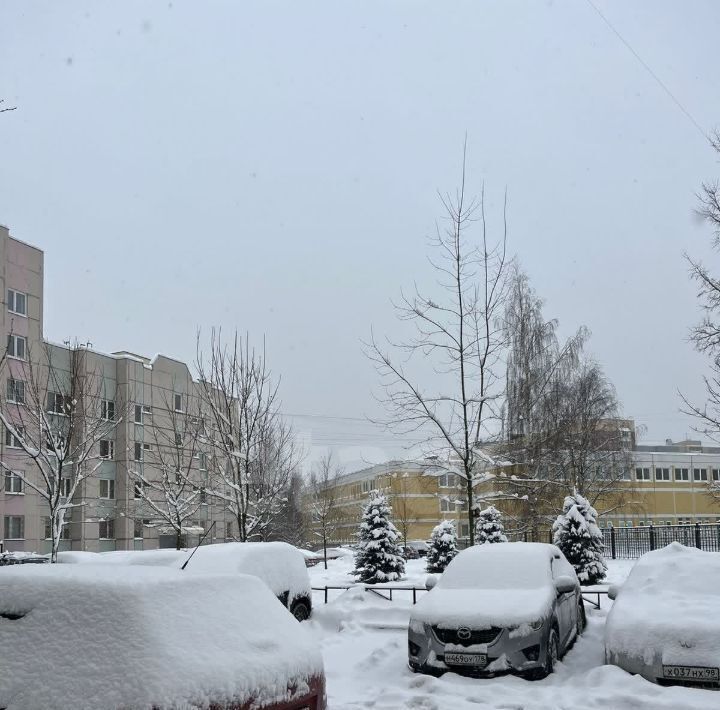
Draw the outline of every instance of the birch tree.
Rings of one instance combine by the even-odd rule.
[[[415,333],[403,341],[387,340],[379,343],[373,335],[366,349],[379,374],[387,415],[386,424],[399,433],[418,436],[432,453],[447,452],[450,469],[459,474],[464,482],[470,543],[475,542],[472,514],[478,443],[497,434],[503,388],[501,370],[506,338],[501,319],[508,292],[508,275],[511,262],[507,253],[507,198],[504,203],[500,233],[496,240],[491,237],[486,218],[484,187],[477,199],[466,195],[466,152],[464,148],[460,186],[454,195],[440,194],[445,221],[436,228],[430,261],[437,279],[435,290],[421,291],[417,285],[411,294],[402,293],[395,307],[399,320],[408,322]],[[431,363],[433,375],[425,380],[414,372],[424,364]],[[474,225],[478,227],[477,242],[471,241],[469,232]]]
[[[310,504],[310,514],[314,533],[320,540],[322,545],[324,566],[327,570],[327,543],[336,530],[337,518],[337,512],[335,506],[337,494],[337,481],[343,470],[334,461],[332,452],[328,451],[317,464],[311,473],[309,482]]]
[[[278,386],[273,380],[266,358],[265,349],[257,351],[251,346],[247,337],[243,340],[235,333],[230,345],[223,342],[220,331],[212,331],[207,352],[203,352],[199,334],[196,363],[203,406],[207,414],[212,443],[218,464],[214,468],[209,493],[236,521],[238,541],[266,538],[282,506],[289,481],[296,468],[299,456],[291,428],[283,422],[279,411]]]
[[[38,494],[47,507],[50,525],[51,562],[56,562],[61,539],[74,509],[85,507],[84,484],[96,475],[103,461],[99,447],[100,440],[108,440],[122,419],[122,408],[115,391],[106,392],[102,373],[86,369],[86,350],[76,343],[65,349],[43,343],[37,359],[33,358],[34,353],[19,350],[11,332],[7,353],[0,366],[6,376],[7,396],[0,399],[0,420],[4,428],[5,441],[0,466],[6,475],[16,476],[22,480],[24,486]],[[100,410],[102,400],[113,400],[112,416]]]

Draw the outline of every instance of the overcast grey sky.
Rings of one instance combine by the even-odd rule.
[[[370,332],[391,333],[395,325],[389,299],[414,280],[427,282],[426,240],[440,211],[435,191],[453,189],[458,180],[463,137],[468,131],[470,184],[476,191],[485,180],[490,215],[497,220],[505,186],[509,194],[510,243],[566,335],[584,323],[593,333],[589,347],[614,381],[627,414],[648,427],[647,440],[684,436],[691,424],[678,411],[678,388],[700,398],[703,361],[689,348],[686,332],[700,314],[681,253],[708,256],[709,230],[693,216],[700,181],[720,176],[720,166],[700,133],[585,0],[570,2],[212,2],[2,2],[0,6],[0,97],[18,110],[0,115],[0,219],[16,237],[43,248],[46,256],[46,336],[59,341],[74,335],[100,349],[165,354],[192,361],[197,327],[215,324],[266,336],[272,366],[282,377],[282,398],[286,412],[317,415],[294,420],[309,442],[336,445],[347,462],[359,457],[355,444],[375,444],[360,457],[379,458],[394,447],[392,438],[355,419],[372,413],[375,373],[362,354],[359,340]],[[720,2],[594,0],[598,7],[706,131],[720,123]]]

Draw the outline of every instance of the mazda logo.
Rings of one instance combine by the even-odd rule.
[[[457,630],[457,634],[458,638],[462,640],[466,640],[470,639],[471,635],[471,631],[470,629],[465,627],[462,627]]]

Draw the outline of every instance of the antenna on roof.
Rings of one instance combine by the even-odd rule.
[[[213,528],[216,521],[213,521],[211,525],[200,540],[193,550],[193,551],[186,561],[182,564],[181,570],[184,570],[195,553],[204,540]]]

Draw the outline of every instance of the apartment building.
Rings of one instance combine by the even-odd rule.
[[[73,509],[61,543],[61,549],[97,551],[144,549],[175,546],[175,534],[142,497],[137,473],[147,480],[156,480],[167,467],[167,458],[174,456],[199,485],[191,519],[182,523],[186,542],[191,545],[215,523],[209,542],[233,537],[232,518],[205,495],[201,482],[206,479],[211,454],[202,436],[192,436],[192,445],[181,439],[190,428],[198,432],[204,425],[199,414],[199,389],[186,364],[160,354],[152,359],[128,352],[99,353],[88,344],[52,344],[43,339],[43,252],[10,236],[8,228],[0,226],[0,285],[5,296],[0,321],[7,348],[1,369],[3,406],[15,426],[22,426],[33,389],[42,383],[43,415],[51,424],[63,417],[68,382],[79,377],[87,386],[80,388],[82,412],[89,422],[104,421],[106,434],[98,440],[86,466],[93,466],[94,473],[81,484],[71,502],[83,504]],[[0,443],[3,484],[0,494],[0,542],[5,550],[49,552],[50,532],[47,503],[16,474],[40,477],[31,460],[5,426]]]

